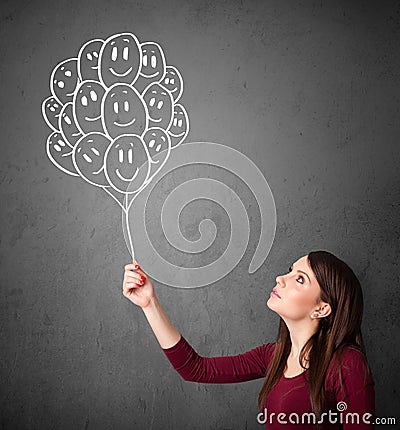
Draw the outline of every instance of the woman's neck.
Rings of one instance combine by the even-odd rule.
[[[289,320],[284,320],[288,328],[290,334],[291,342],[291,346],[290,357],[294,358],[298,358],[302,348],[311,337],[316,331],[318,327],[318,322],[315,320],[303,320],[297,321]]]

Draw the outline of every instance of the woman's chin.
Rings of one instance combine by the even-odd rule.
[[[273,299],[272,301],[271,297],[269,297],[266,302],[266,306],[272,310],[275,310],[273,304]]]

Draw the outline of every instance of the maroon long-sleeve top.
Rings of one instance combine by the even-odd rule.
[[[336,360],[332,360],[328,368],[325,384],[327,403],[327,414],[331,410],[331,414],[323,417],[323,429],[347,430],[354,429],[362,430],[374,428],[373,422],[375,417],[375,399],[374,382],[370,369],[363,353],[354,348],[346,346],[342,356],[342,384],[341,386]],[[246,352],[232,356],[201,357],[182,335],[180,339],[173,347],[162,349],[176,371],[187,381],[206,383],[237,383],[265,377],[266,371],[272,358],[276,343],[272,342],[258,346]],[[306,430],[315,428],[310,415],[312,411],[306,380],[308,376],[308,369],[301,374],[289,378],[282,375],[267,397],[264,411],[257,417],[260,423],[265,423],[266,429],[271,430],[286,428],[292,428]]]

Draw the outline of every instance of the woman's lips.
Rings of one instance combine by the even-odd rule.
[[[281,298],[277,292],[275,292],[277,291],[273,289],[271,292],[271,295],[281,299]]]

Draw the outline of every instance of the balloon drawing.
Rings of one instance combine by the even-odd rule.
[[[179,146],[187,137],[189,130],[189,118],[183,105],[179,103],[183,90],[182,76],[176,67],[168,64],[162,48],[159,44],[149,41],[141,42],[133,33],[118,33],[106,39],[93,39],[83,44],[75,57],[65,59],[55,66],[50,77],[50,94],[42,103],[42,115],[50,130],[46,145],[46,152],[52,163],[64,173],[82,178],[90,184],[103,189],[118,203],[126,217],[137,195],[160,171],[170,155],[171,149]],[[130,252],[134,259],[134,249],[130,238]],[[159,159],[154,159],[160,153]]]
[[[258,244],[249,267],[249,273],[253,273],[262,265],[272,246],[276,229],[276,209],[272,193],[266,180],[257,166],[248,158],[237,150],[217,143],[205,142],[183,143],[189,132],[189,118],[181,99],[184,87],[181,72],[174,66],[169,64],[162,47],[153,41],[140,42],[136,35],[127,32],[112,35],[105,40],[99,38],[87,41],[77,51],[77,55],[64,59],[52,69],[49,85],[50,92],[42,102],[42,115],[49,129],[46,145],[47,156],[58,169],[71,176],[78,177],[93,186],[103,189],[122,208],[122,225],[125,240],[133,260],[135,248],[140,254],[141,264],[149,275],[165,284],[180,288],[196,288],[216,282],[230,272],[243,256],[249,240],[250,224],[245,207],[236,193],[225,184],[208,178],[193,179],[177,186],[163,201],[161,222],[166,241],[178,250],[189,253],[200,253],[208,249],[215,240],[217,228],[211,219],[203,219],[199,225],[200,239],[193,241],[186,239],[179,228],[180,213],[188,203],[200,198],[213,200],[225,209],[231,224],[230,241],[224,253],[211,264],[200,267],[178,267],[166,261],[153,246],[146,231],[145,216],[146,203],[156,183],[168,173],[181,166],[201,163],[222,168],[238,176],[252,192],[257,202],[261,217],[261,226]],[[135,211],[131,209],[135,201]],[[130,234],[135,229],[134,237]]]

